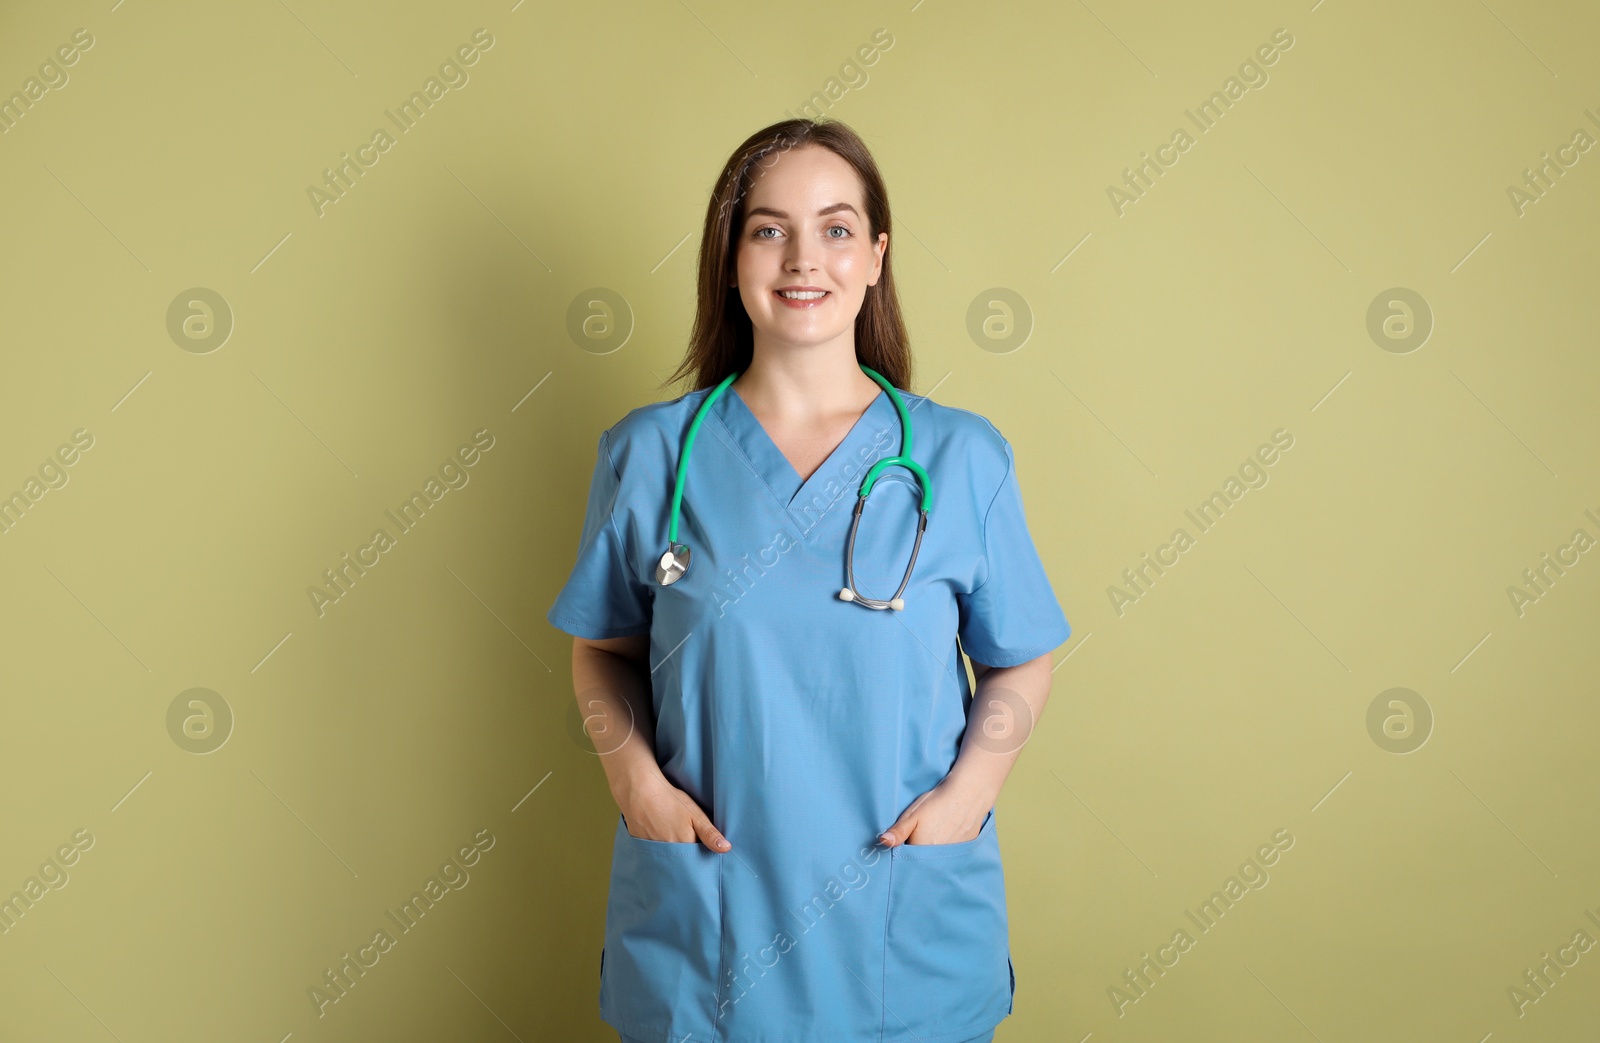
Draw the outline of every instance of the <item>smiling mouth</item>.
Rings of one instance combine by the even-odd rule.
[[[818,304],[828,299],[832,295],[827,291],[774,291],[774,295],[786,304],[792,307],[804,307]]]

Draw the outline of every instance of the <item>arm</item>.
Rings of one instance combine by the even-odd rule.
[[[586,732],[594,744],[614,799],[625,815],[632,794],[653,775],[661,775],[654,753],[654,725],[648,664],[649,635],[596,640],[573,638],[572,673],[575,693]]]
[[[971,706],[961,750],[948,778],[971,797],[977,825],[997,801],[1000,792],[1023,747],[1042,716],[1052,685],[1051,656],[1047,653],[1032,660],[1010,667],[996,668],[972,661],[978,683]]]
[[[972,661],[977,682],[960,751],[951,770],[939,784],[916,800],[883,836],[885,847],[904,843],[916,832],[916,843],[943,844],[975,839],[987,814],[993,808],[1006,778],[1043,712],[1052,682],[1051,658],[1048,653],[1027,662],[999,669]]]
[[[703,842],[714,851],[726,851],[731,847],[698,804],[666,778],[656,759],[650,670],[648,665],[649,635],[595,640],[574,638],[572,660],[574,688],[586,732],[597,749],[613,797],[625,819],[631,836],[668,842]]]

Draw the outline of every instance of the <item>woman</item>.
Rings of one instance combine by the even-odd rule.
[[[1026,527],[1011,446],[984,417],[909,393],[909,349],[891,277],[888,198],[876,165],[860,139],[842,124],[789,119],[758,132],[739,147],[713,190],[701,245],[698,312],[689,352],[673,379],[692,373],[697,391],[634,409],[600,436],[576,565],[547,618],[572,636],[574,685],[618,809],[600,974],[600,1013],[626,1043],[986,1042],[1011,1009],[1014,987],[994,802],[1050,687],[1050,655],[1070,634]],[[916,467],[900,463],[880,469],[846,554],[862,483],[875,463],[905,453],[927,474],[931,501],[919,543],[924,498]],[[973,700],[962,650],[981,682]]]

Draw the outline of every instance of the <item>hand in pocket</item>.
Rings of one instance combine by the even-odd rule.
[[[906,844],[917,846],[936,846],[968,842],[977,837],[991,809],[983,805],[947,778],[932,789],[922,794],[912,802],[893,825],[880,836],[880,843],[889,848]]]
[[[664,775],[633,791],[626,807],[620,808],[628,835],[639,839],[670,843],[703,843],[711,850],[722,854],[731,849],[731,845],[712,823],[709,817],[689,795],[666,779]]]

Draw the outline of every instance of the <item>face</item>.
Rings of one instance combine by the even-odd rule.
[[[870,239],[862,186],[853,168],[831,150],[815,145],[777,154],[776,161],[758,161],[745,202],[743,225],[738,231],[734,284],[752,321],[757,349],[808,347],[846,342],[854,349],[854,325],[868,286],[877,285],[888,238],[886,231]],[[820,299],[786,300],[778,291],[802,288],[822,292]]]

